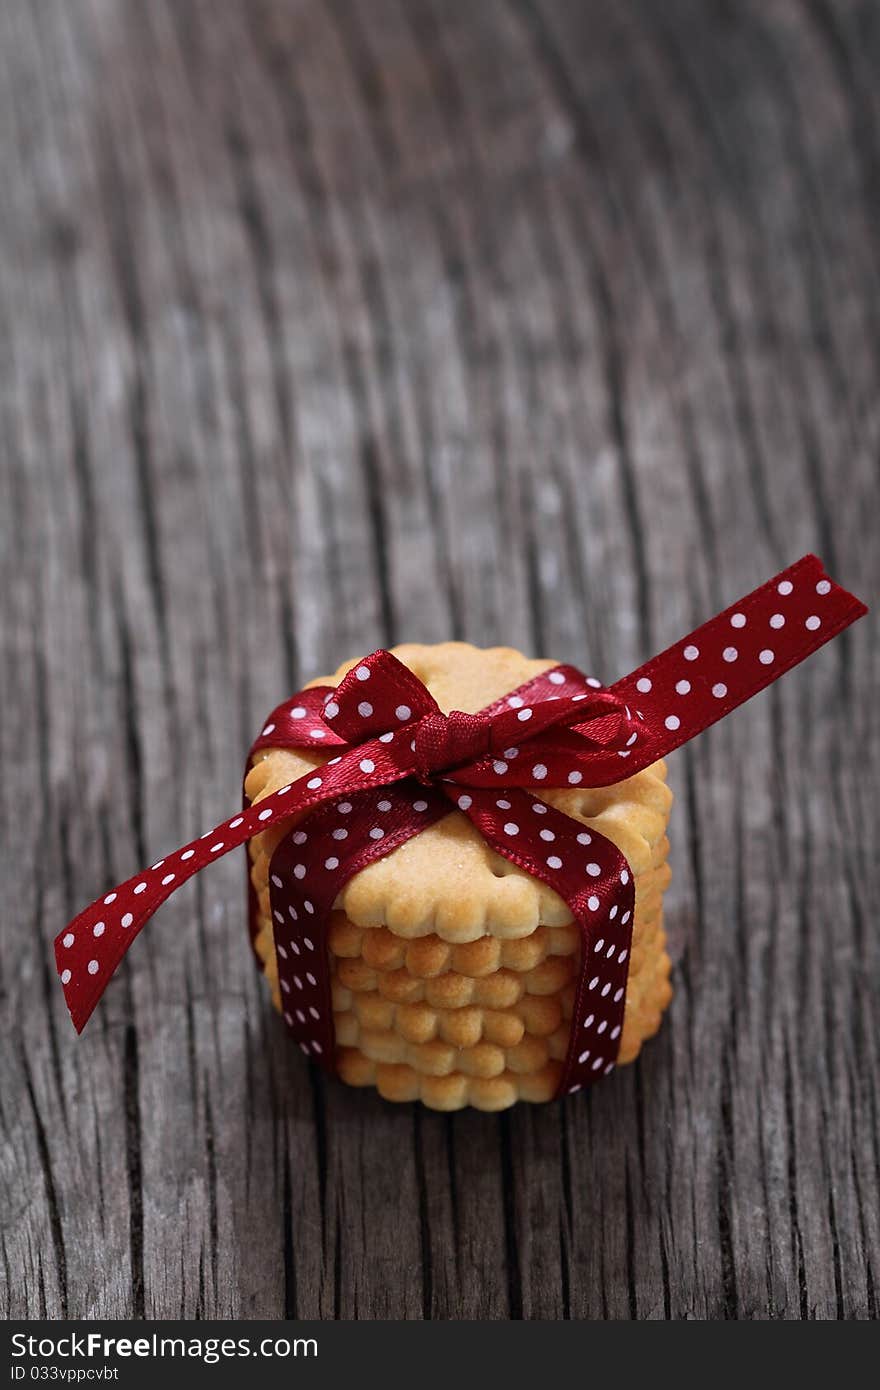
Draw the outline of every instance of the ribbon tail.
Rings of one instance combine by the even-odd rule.
[[[673,751],[753,697],[869,611],[861,601],[829,578],[819,557],[808,554],[609,688],[630,707],[645,730],[626,761],[625,775],[630,775]]]
[[[55,958],[71,1020],[80,1034],[122,959],[140,931],[166,899],[203,868],[245,843],[272,820],[298,809],[288,786],[234,816],[123,882],[80,912],[54,940]]]

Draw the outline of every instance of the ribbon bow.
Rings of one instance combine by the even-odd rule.
[[[305,1052],[333,1071],[335,1048],[325,928],[335,901],[350,877],[454,810],[466,815],[494,851],[544,882],[565,900],[581,934],[580,966],[568,1048],[558,1092],[573,1092],[614,1068],[622,1028],[634,904],[633,874],[614,843],[540,799],[542,790],[606,786],[646,768],[750,698],[866,612],[860,601],[832,582],[815,556],[809,555],[608,689],[565,664],[549,669],[477,713],[442,712],[424,684],[388,651],[378,650],[353,667],[337,687],[316,686],[300,692],[274,710],[250,752],[286,746],[330,755],[325,762],[120,885],[80,913],[54,941],[57,966],[74,1026],[81,1031],[131,942],[158,906],[193,874],[273,823],[289,821],[270,863],[270,897],[285,1021]],[[251,893],[251,933],[256,931],[256,908]]]

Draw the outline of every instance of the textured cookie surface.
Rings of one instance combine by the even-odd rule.
[[[352,1084],[374,1084],[389,1100],[420,1100],[437,1109],[455,1109],[468,1104],[490,1110],[505,1108],[517,1099],[548,1100],[555,1091],[565,1054],[579,960],[579,939],[566,903],[552,890],[493,852],[461,812],[455,811],[350,880],[337,900],[329,934],[339,1073]],[[616,785],[594,790],[539,791],[534,794],[615,842],[633,869],[636,892],[632,950],[619,1062],[633,1060],[645,1038],[655,1033],[671,993],[660,902],[668,880],[666,828],[671,800],[662,762]],[[435,646],[405,645],[392,650],[426,685],[442,709],[477,710],[556,663],[529,659],[508,648],[481,650],[459,642]],[[268,867],[275,845],[294,821],[289,820],[254,838],[249,847],[259,918],[256,946],[277,1002],[277,975],[269,904]],[[255,802],[326,760],[319,753],[269,749],[257,755],[245,781],[246,795]],[[336,685],[353,663],[346,664],[333,676],[311,683]]]

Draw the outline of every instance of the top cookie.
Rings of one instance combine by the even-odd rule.
[[[395,934],[409,939],[433,933],[452,943],[469,942],[487,934],[506,939],[528,936],[538,925],[557,926],[572,920],[566,902],[541,882],[492,851],[463,813],[451,810],[450,814],[350,879],[335,903],[355,923],[363,927],[385,925]],[[630,778],[602,789],[536,790],[533,794],[610,839],[623,852],[636,876],[651,865],[653,847],[664,834],[671,794],[665,783],[666,768],[662,761]],[[406,644],[390,649],[424,683],[443,711],[475,712],[557,663],[528,657],[510,648],[479,649],[467,643],[450,642],[434,645]],[[249,801],[256,802],[326,761],[328,756],[312,750],[267,749],[257,753],[244,785]],[[255,887],[266,882],[264,858],[270,857],[280,838],[294,822],[292,818],[250,841]],[[355,660],[343,664],[333,676],[313,680],[310,685],[338,685]]]

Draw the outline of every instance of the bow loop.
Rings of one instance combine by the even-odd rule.
[[[389,651],[380,649],[356,664],[350,669],[337,687],[328,691],[323,703],[323,718],[329,728],[351,745],[360,744],[377,735],[392,732],[411,722],[439,712],[437,704],[423,683]]]

